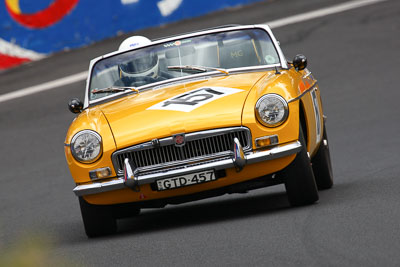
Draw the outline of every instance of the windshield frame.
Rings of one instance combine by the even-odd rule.
[[[222,32],[252,29],[260,29],[265,31],[270,38],[279,58],[279,63],[264,65],[243,67],[233,68],[229,68],[229,75],[254,71],[257,71],[279,67],[283,69],[288,69],[287,62],[280,47],[271,30],[267,25],[249,25],[245,26],[237,26],[223,27],[214,29],[206,30],[164,38],[153,41],[150,44],[146,45],[126,51],[115,51],[91,60],[89,68],[88,77],[86,83],[85,99],[83,108],[85,109],[92,105],[102,103],[105,101],[125,95],[132,92],[128,91],[120,92],[97,99],[93,100],[89,100],[90,83],[93,70],[96,63],[104,59],[128,52],[168,42],[204,35]],[[192,80],[196,80],[204,78],[226,75],[217,70],[211,70],[211,71],[174,78],[163,81],[152,83],[137,87],[138,91],[148,90],[152,88],[155,89]]]

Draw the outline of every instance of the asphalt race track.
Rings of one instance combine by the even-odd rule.
[[[298,53],[304,53],[309,61],[309,68],[319,81],[328,122],[328,131],[335,178],[334,189],[320,192],[320,201],[315,205],[290,209],[283,186],[256,190],[246,194],[236,194],[159,209],[144,210],[139,217],[120,221],[118,235],[88,240],[84,232],[77,198],[72,192],[74,184],[64,159],[63,144],[66,131],[74,116],[67,108],[67,101],[73,97],[83,98],[84,81],[47,91],[0,103],[0,260],[10,255],[23,258],[26,254],[20,247],[33,236],[48,240],[44,249],[39,245],[40,251],[46,250],[48,257],[70,264],[89,266],[225,266],[229,265],[284,266],[400,266],[400,108],[399,104],[400,94],[400,1],[388,0],[383,2],[332,15],[274,29],[288,60]],[[303,1],[287,0],[271,0],[246,7],[227,10],[196,19],[139,32],[152,38],[224,24],[236,23],[241,24],[260,23],[336,4],[344,1],[322,0]],[[76,51],[62,53],[0,74],[0,95],[86,70],[90,59],[117,48],[123,36]]]

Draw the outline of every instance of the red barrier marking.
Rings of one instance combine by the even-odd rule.
[[[27,58],[23,58],[13,57],[8,55],[0,54],[0,70],[5,69],[27,62],[31,61],[31,60]]]
[[[47,7],[47,8],[38,12],[32,14],[28,14],[18,13],[17,10],[13,10],[10,5],[9,1],[5,1],[7,10],[13,19],[22,25],[31,28],[44,28],[49,26],[55,23],[60,20],[75,7],[79,0],[56,0]],[[16,4],[18,7],[18,0],[17,0]]]

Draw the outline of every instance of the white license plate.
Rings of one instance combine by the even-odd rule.
[[[175,177],[158,180],[157,181],[157,187],[159,191],[177,188],[192,185],[203,183],[215,180],[217,179],[213,170],[208,170],[210,171],[205,171],[194,173],[189,174]]]

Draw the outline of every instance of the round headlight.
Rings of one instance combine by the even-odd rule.
[[[260,123],[268,127],[275,127],[280,125],[285,122],[288,116],[288,105],[285,99],[279,95],[275,94],[268,94],[263,96],[258,100],[256,104],[255,109],[256,116]]]
[[[89,130],[83,130],[74,135],[71,141],[71,145],[70,146],[73,157],[78,161],[84,163],[89,163],[93,162],[98,159],[102,152],[102,145],[101,136],[97,133],[93,131]]]

